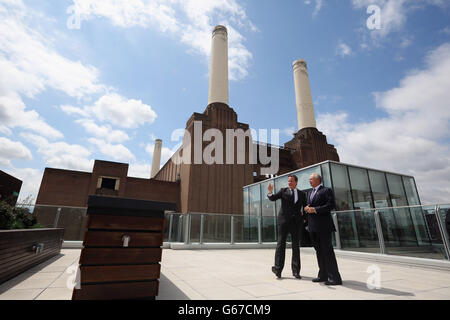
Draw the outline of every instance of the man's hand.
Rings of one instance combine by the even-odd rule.
[[[268,186],[268,190],[269,194],[272,194],[273,192],[273,188],[274,188],[272,184],[269,184]]]
[[[316,213],[315,208],[311,207],[308,205],[304,208],[306,212],[310,214],[314,214]]]

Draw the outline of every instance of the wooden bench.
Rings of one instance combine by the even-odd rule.
[[[21,229],[19,230],[0,230],[0,284],[37,265],[60,253],[63,240],[64,229]]]
[[[160,202],[100,196],[89,196],[87,213],[88,217],[88,222],[79,263],[80,267],[79,272],[80,278],[79,285],[74,288],[72,300],[132,299],[154,299],[158,294],[164,225],[164,210],[176,210],[176,204]]]

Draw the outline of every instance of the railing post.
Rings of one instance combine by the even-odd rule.
[[[375,210],[374,213],[374,218],[376,226],[379,242],[381,254],[386,254],[385,245],[382,229],[381,222],[378,210]]]
[[[180,213],[178,225],[178,230],[177,241],[181,242],[183,238],[183,233],[184,215]]]
[[[256,217],[258,218],[258,243],[261,244],[262,244],[262,220],[261,216]]]
[[[341,243],[339,227],[338,223],[337,214],[335,213],[334,212],[332,216],[333,220],[336,230],[335,234],[336,242],[336,249],[340,249],[342,248]]]
[[[234,218],[233,214],[230,218],[230,234],[231,232],[230,237],[230,244],[234,244]]]
[[[191,214],[189,213],[186,214],[185,231],[185,244],[190,244],[190,237],[191,219]]]
[[[440,206],[436,204],[435,209],[435,214],[440,233],[441,233],[441,237],[443,244],[447,260],[450,260],[450,248],[449,239],[446,231],[446,227],[444,222],[440,214]]]
[[[172,235],[173,221],[173,214],[170,214],[169,219],[169,223],[168,238],[168,242],[171,242]]]
[[[57,227],[59,220],[61,212],[61,208],[59,207],[57,210],[57,214],[56,212],[54,223],[53,228],[57,228]]]
[[[199,243],[202,244],[203,242],[204,225],[204,214],[201,214],[200,227]]]

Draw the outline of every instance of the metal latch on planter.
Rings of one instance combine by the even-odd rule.
[[[129,246],[129,242],[131,238],[129,235],[125,235],[122,237],[123,247],[127,247]]]
[[[44,248],[44,243],[37,243],[32,246],[32,250],[35,251],[36,254],[42,252]]]

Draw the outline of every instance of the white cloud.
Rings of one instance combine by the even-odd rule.
[[[131,177],[142,178],[149,179],[151,174],[151,165],[147,163],[131,163],[129,166],[128,176]]]
[[[115,93],[110,93],[103,96],[90,108],[93,114],[99,119],[103,121],[108,121],[115,125],[125,128],[134,128],[147,123],[153,123],[157,116],[156,114],[150,106],[145,104],[141,100],[127,99]]]
[[[13,141],[4,137],[0,137],[0,165],[11,165],[10,160],[16,159],[25,160],[32,160],[32,154],[30,150],[24,145],[18,141]]]
[[[96,124],[93,120],[89,119],[81,119],[74,121],[84,127],[87,132],[97,137],[105,140],[111,143],[120,143],[126,141],[130,139],[128,135],[124,131],[118,130],[113,130],[110,125],[100,126]]]
[[[37,147],[37,151],[42,155],[46,165],[56,168],[74,170],[90,171],[92,169],[94,161],[87,158],[92,154],[89,150],[82,146],[74,144],[68,144],[65,142],[50,142],[44,137],[28,133],[22,133],[20,136]]]
[[[99,149],[100,152],[114,160],[124,162],[128,162],[135,159],[135,157],[128,148],[121,144],[113,144],[109,143],[104,140],[93,138],[89,138],[88,141]]]
[[[95,117],[103,122],[108,122],[116,126],[129,129],[138,127],[147,123],[152,124],[158,116],[149,105],[145,104],[140,100],[132,99],[128,99],[116,93],[107,93],[99,98],[93,105],[82,107],[77,107],[64,105],[59,108],[69,115],[81,116],[85,119],[79,119],[77,122],[83,125],[87,130],[88,126],[91,133],[101,134],[100,130],[105,131],[106,127],[109,133],[112,133],[110,125],[101,129],[98,125],[95,129],[91,117]],[[114,131],[116,138],[123,141],[127,140],[123,131]],[[105,137],[104,133],[99,137]]]
[[[315,0],[315,7],[313,13],[313,17],[316,17],[318,13],[319,13],[323,6],[323,0]],[[307,5],[309,5],[313,2],[310,0],[306,0],[303,2]]]
[[[13,167],[8,170],[8,174],[9,174],[21,180],[22,180],[22,184],[18,199],[18,203],[20,203],[30,196],[33,204],[37,197],[42,179],[43,174],[40,170],[32,168],[17,168]]]
[[[161,32],[170,36],[185,44],[192,50],[208,58],[210,54],[210,47],[211,33],[215,24],[225,24],[229,31],[229,58],[230,80],[237,80],[245,78],[248,74],[248,69],[252,55],[243,43],[245,39],[237,29],[248,29],[253,31],[257,30],[246,15],[245,9],[234,0],[172,0],[168,1],[160,0],[131,0],[127,1],[105,0],[101,1],[87,0],[74,0],[80,14],[84,20],[102,17],[109,19],[113,25],[124,28],[136,26],[147,28],[155,28]]]
[[[36,27],[36,22],[43,17],[29,9],[25,7],[21,1],[2,1],[0,3],[0,110],[1,132],[8,132],[9,128],[18,127],[37,132],[41,135],[54,139],[63,137],[62,133],[48,124],[44,118],[35,110],[30,109],[22,100],[22,95],[32,99],[49,88],[59,90],[72,97],[82,98],[87,95],[101,91],[103,87],[97,83],[99,73],[93,66],[84,66],[80,61],[72,61],[64,57],[57,52],[48,38],[39,33]]]
[[[426,69],[413,71],[404,78],[397,87],[384,92],[374,93],[377,107],[387,112],[388,116],[373,121],[358,123],[350,123],[347,114],[342,112],[334,114],[318,114],[318,128],[326,134],[330,142],[336,145],[341,161],[415,176],[422,202],[431,203],[448,201],[450,194],[450,154],[449,141],[450,109],[448,105],[450,98],[450,76],[450,42],[431,51],[426,59]]]
[[[27,108],[18,94],[14,92],[9,92],[2,95],[0,91],[0,117],[2,132],[12,132],[8,129],[17,127],[33,131],[52,139],[62,138],[63,134],[58,130],[49,125],[35,110],[26,110]],[[1,72],[0,77],[5,76],[6,79],[7,74]]]
[[[89,117],[89,113],[81,108],[73,106],[67,105],[62,105],[60,107],[62,111],[69,115],[78,115],[84,117]]]
[[[448,6],[448,1],[442,0],[352,0],[353,7],[358,10],[364,9],[364,14],[370,5],[376,5],[380,8],[381,28],[372,30],[364,29],[369,33],[374,44],[377,45],[388,35],[392,33],[401,31],[405,26],[408,16],[412,11],[420,9],[427,5],[431,5],[435,6],[444,7]],[[362,46],[366,47],[367,43]]]
[[[336,49],[336,54],[342,57],[348,56],[352,55],[352,49],[346,44],[342,42],[339,42]]]

